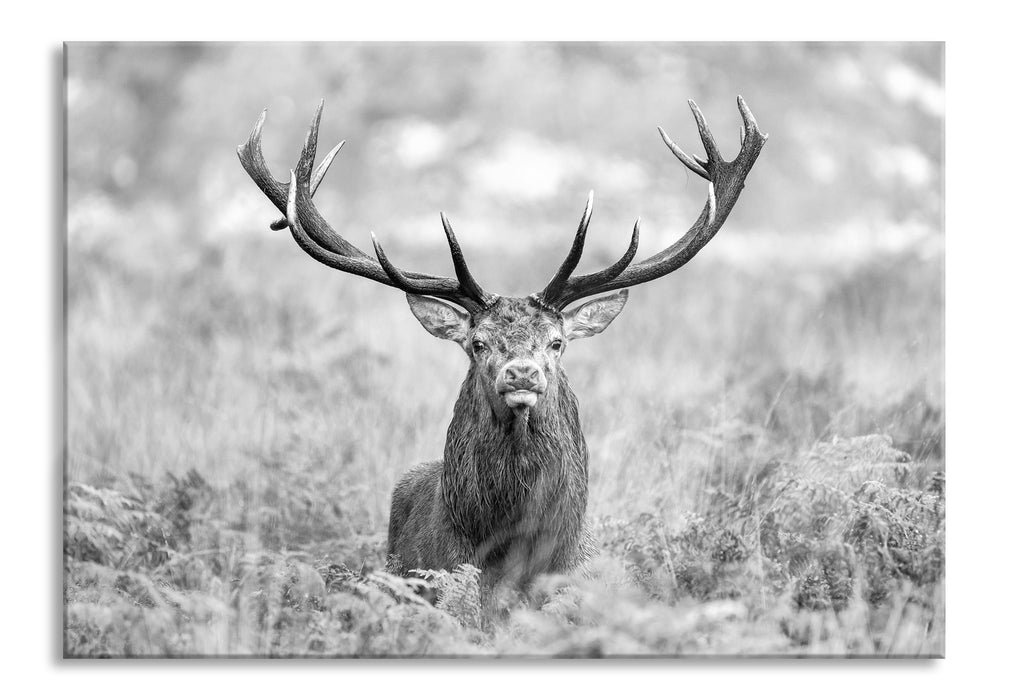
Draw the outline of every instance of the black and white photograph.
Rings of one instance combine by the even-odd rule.
[[[64,452],[62,459],[61,655],[64,659],[383,658],[790,658],[794,657],[940,659],[946,656],[946,426],[945,45],[942,41],[768,42],[124,42],[70,41],[61,48],[65,174]]]

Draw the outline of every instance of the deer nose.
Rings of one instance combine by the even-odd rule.
[[[528,361],[517,360],[511,362],[503,368],[503,376],[505,388],[510,391],[527,390],[540,390],[544,380],[539,366],[532,362]]]

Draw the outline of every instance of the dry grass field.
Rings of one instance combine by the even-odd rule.
[[[432,339],[412,318],[401,293],[326,269],[304,256],[287,234],[266,229],[273,213],[241,171],[233,152],[272,93],[234,87],[234,109],[218,119],[230,136],[219,138],[192,95],[218,108],[222,99],[198,88],[254,61],[255,51],[172,59],[207,66],[210,73],[138,71],[129,54],[70,47],[67,454],[65,500],[65,655],[72,656],[706,655],[944,655],[945,450],[943,244],[936,201],[916,207],[907,183],[890,189],[891,210],[873,200],[830,228],[816,218],[836,201],[858,200],[861,183],[842,181],[811,195],[776,156],[799,150],[771,100],[750,84],[746,97],[770,139],[732,218],[707,249],[677,274],[632,290],[627,307],[606,333],[568,348],[564,363],[580,403],[591,471],[589,512],[601,552],[583,571],[541,579],[530,590],[482,607],[473,569],[436,573],[437,597],[424,579],[397,579],[382,572],[390,495],[395,481],[410,465],[439,455],[467,358],[455,346]],[[587,186],[596,186],[597,211],[584,265],[610,259],[644,206],[643,254],[662,248],[699,212],[703,198],[658,141],[650,114],[638,127],[647,179],[634,191],[568,179],[556,194],[498,216],[524,194],[509,191],[484,215],[479,203],[498,200],[469,181],[460,183],[451,157],[413,175],[389,161],[389,189],[355,199],[352,180],[380,178],[347,148],[334,167],[332,200],[320,200],[324,213],[359,246],[370,228],[390,231],[389,253],[411,268],[447,274],[451,265],[439,239],[437,208],[448,209],[476,276],[494,291],[518,295],[542,288],[571,240]],[[112,85],[148,109],[122,107],[138,124],[132,159],[104,155],[118,140],[98,128],[98,98],[75,97],[74,90]],[[303,77],[290,116],[266,123],[267,156],[277,174],[292,164],[318,88]],[[395,128],[421,128],[363,108],[325,128],[324,139],[351,138],[355,120],[374,119],[379,143]],[[700,101],[729,152],[736,116],[733,101],[716,93]],[[696,138],[681,93],[671,96],[667,131],[692,144]],[[156,120],[157,88],[174,75],[178,92],[169,115]],[[569,74],[606,82],[594,62],[569,55]],[[327,89],[354,101],[353,89],[335,79]],[[614,145],[598,172],[620,167]],[[918,232],[887,244],[889,229]],[[501,68],[494,78],[504,91],[512,74]],[[170,153],[149,142],[175,136]]]

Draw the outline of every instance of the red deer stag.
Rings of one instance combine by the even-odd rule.
[[[330,267],[403,290],[413,314],[430,334],[460,344],[471,362],[455,406],[442,459],[417,465],[397,482],[392,498],[388,538],[388,570],[403,575],[414,569],[450,569],[467,562],[484,570],[484,584],[502,581],[523,584],[539,573],[565,571],[585,560],[594,547],[585,522],[588,456],[578,414],[578,403],[559,362],[569,342],[601,333],[625,306],[629,287],[660,278],[686,264],[720,229],[734,205],[766,139],[742,98],[737,98],[742,119],[740,152],[734,161],[723,160],[701,111],[690,101],[706,157],[687,155],[659,128],[664,143],[687,168],[709,181],[707,201],[696,223],[673,245],[638,263],[631,264],[638,245],[639,223],[635,224],[628,249],[620,259],[603,271],[572,276],[581,256],[592,211],[591,192],[568,256],[543,290],[527,297],[503,297],[484,291],[471,274],[449,222],[442,214],[442,223],[455,269],[456,279],[404,271],[392,264],[376,239],[373,258],[340,236],[322,217],[311,199],[342,142],[328,154],[313,174],[322,104],[318,109],[289,184],[272,177],[260,149],[265,110],[238,155],[247,173],[284,216],[270,224],[274,231],[289,227],[297,244],[312,258]],[[614,290],[618,293],[593,299],[567,312],[565,308],[578,299]]]

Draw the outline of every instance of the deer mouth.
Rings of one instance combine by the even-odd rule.
[[[520,408],[529,408],[534,407],[538,399],[539,393],[531,390],[521,389],[502,392],[502,395],[508,407],[513,409]]]

